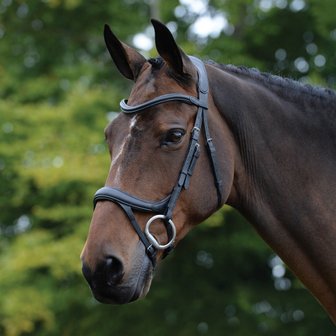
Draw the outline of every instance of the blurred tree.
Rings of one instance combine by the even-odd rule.
[[[320,307],[244,220],[229,208],[224,208],[191,233],[159,270],[148,298],[128,306],[116,307],[100,305],[93,300],[80,271],[79,255],[86,236],[92,210],[91,197],[95,190],[104,183],[110,161],[104,143],[103,129],[118,107],[119,100],[128,94],[130,84],[119,76],[105,50],[102,35],[103,23],[109,23],[120,38],[149,55],[157,54],[151,47],[152,31],[149,27],[149,16],[154,13],[167,23],[186,52],[225,63],[243,64],[323,85],[335,86],[336,66],[335,52],[336,26],[332,10],[335,6],[333,0],[234,0],[193,0],[155,1],[121,0],[105,2],[82,0],[1,0],[0,5],[0,266],[0,335],[136,335],[140,334],[161,335],[233,334],[238,335],[282,335],[290,329],[292,335],[331,335],[335,329]],[[142,39],[133,38],[140,32]]]

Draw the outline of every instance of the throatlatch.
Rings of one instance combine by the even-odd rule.
[[[162,95],[138,105],[134,106],[127,105],[127,100],[120,101],[120,106],[123,113],[129,114],[142,112],[149,108],[166,102],[177,101],[188,104],[197,106],[198,109],[191,135],[189,146],[184,162],[177,181],[170,195],[163,199],[155,202],[140,199],[116,188],[106,186],[98,190],[94,196],[94,208],[99,201],[110,201],[119,205],[124,211],[145,247],[146,252],[154,267],[156,263],[156,255],[158,250],[163,250],[166,256],[173,247],[176,235],[176,228],[172,219],[175,206],[182,189],[187,189],[197,161],[200,155],[200,147],[199,140],[203,124],[204,126],[204,133],[208,156],[210,160],[214,178],[218,201],[218,208],[222,203],[222,181],[220,177],[219,168],[216,156],[216,151],[210,134],[207,115],[208,103],[208,80],[206,70],[202,61],[193,56],[189,56],[192,62],[196,66],[198,73],[198,98],[180,93],[174,93]],[[150,232],[150,227],[155,220],[161,220],[167,229],[168,241],[165,245],[160,244]],[[155,213],[147,222],[143,232],[136,220],[133,211]]]

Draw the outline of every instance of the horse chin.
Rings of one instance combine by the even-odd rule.
[[[148,294],[151,284],[153,277],[152,272],[151,272],[145,281],[141,282],[139,280],[137,287],[131,300],[130,301],[130,302],[135,301],[139,299],[143,298]]]
[[[100,288],[92,288],[93,295],[99,302],[107,304],[115,304],[120,305],[129,303],[145,297],[149,291],[153,277],[153,267],[149,259],[145,256],[141,264],[133,268],[133,273],[127,278],[123,282],[116,286],[108,286],[102,289]]]
[[[133,294],[129,302],[135,301],[146,296],[149,291],[153,277],[153,275],[154,269],[152,264],[148,257],[145,255],[142,262],[140,263],[135,263],[139,265],[139,266],[135,268],[135,272],[133,273],[134,275],[130,277],[130,282],[136,284],[132,287],[134,288]]]

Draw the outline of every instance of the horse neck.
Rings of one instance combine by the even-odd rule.
[[[234,186],[236,197],[232,204],[249,219],[266,242],[274,249],[293,271],[321,302],[336,321],[336,258],[334,258],[334,244],[336,237],[336,228],[332,226],[336,217],[336,143],[335,118],[332,123],[316,103],[315,108],[308,108],[287,99],[250,78],[245,78],[210,67],[209,71],[210,85],[213,89],[214,101],[223,118],[230,128],[237,146],[237,154]]]
[[[281,204],[288,204],[289,208],[297,209],[300,204],[311,201],[315,203],[320,199],[323,203],[327,204],[335,202],[330,196],[334,190],[333,180],[336,174],[336,96],[329,102],[335,105],[334,118],[330,117],[317,103],[311,108],[283,98],[275,92],[268,89],[263,85],[248,78],[244,78],[216,69],[214,74],[209,75],[213,98],[223,120],[228,126],[235,140],[239,157],[237,161],[235,174],[241,182],[236,181],[238,197],[236,207],[254,207],[257,203],[269,203],[270,208],[275,202],[276,208]],[[307,191],[306,195],[302,197],[303,189]],[[287,196],[292,194],[292,199]],[[277,215],[282,218],[282,213]],[[308,192],[314,189],[314,193]]]

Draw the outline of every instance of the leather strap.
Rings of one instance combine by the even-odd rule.
[[[200,100],[192,96],[190,96],[178,93],[169,93],[171,94],[167,94],[159,96],[151,100],[145,102],[138,105],[131,106],[127,104],[128,100],[124,99],[120,102],[120,107],[123,112],[127,114],[136,113],[141,112],[147,109],[163,103],[175,101],[179,101],[187,104],[199,106],[205,108]]]
[[[157,251],[149,241],[146,236],[140,228],[133,213],[131,206],[119,203],[119,204],[122,208],[130,221],[131,224],[135,230],[145,247],[146,253],[150,259],[153,265],[154,268],[156,264],[156,257]]]
[[[204,129],[206,144],[207,151],[210,159],[212,171],[213,172],[214,182],[216,187],[217,197],[217,209],[221,206],[223,198],[222,195],[222,180],[220,176],[219,167],[216,151],[210,132],[208,123],[208,119],[206,117],[204,113],[203,115],[203,119]]]
[[[106,200],[108,201],[115,202],[121,204],[127,205],[131,205],[133,209],[138,211],[145,212],[153,212],[158,214],[163,213],[169,201],[170,195],[159,201],[154,202],[150,201],[143,200],[129,194],[116,188],[106,187],[106,186],[101,188],[95,193],[94,198],[94,208],[97,202]]]

